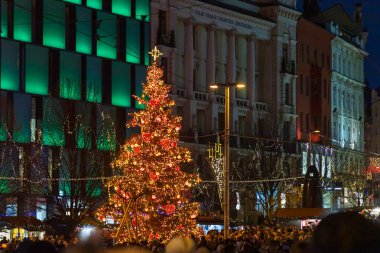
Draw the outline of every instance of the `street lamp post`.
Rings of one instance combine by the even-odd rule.
[[[319,130],[315,130],[313,131],[309,131],[308,134],[308,150],[307,163],[307,167],[308,169],[311,165],[311,155],[312,141],[312,137],[311,139],[312,134],[319,134],[320,132]]]
[[[229,193],[229,154],[230,154],[229,149],[230,124],[230,87],[236,86],[238,88],[244,88],[245,86],[244,84],[228,83],[224,84],[225,85],[219,84],[211,84],[209,88],[216,89],[221,86],[225,86],[225,127],[224,150],[224,159],[223,182],[223,209],[224,215],[223,213],[224,227],[224,239],[228,239],[229,237],[230,212]]]

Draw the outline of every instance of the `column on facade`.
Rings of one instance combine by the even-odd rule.
[[[247,69],[246,75],[247,84],[246,82],[247,96],[248,100],[249,98],[249,103],[251,110],[249,111],[248,120],[250,126],[249,133],[252,134],[254,133],[254,127],[256,119],[256,114],[255,116],[256,110],[255,111],[256,95],[256,83],[255,79],[256,67],[255,56],[256,58],[255,51],[255,35],[251,34],[253,35],[248,36],[247,41]]]
[[[206,86],[208,86],[216,82],[215,77],[215,25],[210,23],[207,27],[207,59],[206,63],[207,65],[206,82]],[[210,100],[211,101],[209,109],[210,120],[208,121],[209,127],[212,131],[216,131],[218,126],[216,125],[218,121],[213,119],[217,119],[218,115],[217,106],[215,99],[215,91],[212,89],[207,88],[209,92]]]
[[[177,47],[171,49],[170,60],[169,59],[168,74],[167,72],[168,78],[168,82],[173,84],[177,83],[177,76],[175,75],[177,63],[178,61],[178,51]],[[174,11],[168,11],[166,16],[169,22],[169,31],[172,35],[172,30],[173,32],[173,37],[174,35],[174,31],[176,31],[177,27],[177,19],[178,21],[177,13]],[[169,7],[170,10],[173,7]],[[154,15],[157,16],[159,15]]]
[[[235,41],[235,30],[229,30],[227,33],[227,79],[226,81],[231,84],[236,82],[236,55],[235,48],[236,50]],[[231,87],[230,90],[230,101],[229,101],[231,106],[230,115],[230,120],[232,120],[231,129],[231,133],[235,133],[237,129],[238,116],[237,109],[234,105],[233,101],[235,100],[236,96],[236,94],[235,87]]]
[[[193,33],[193,22],[192,17],[184,20],[185,29],[184,56],[184,83],[186,91],[186,95],[187,99],[185,107],[185,116],[188,120],[190,131],[197,137],[197,132],[196,125],[197,127],[196,118],[196,101],[192,99],[194,98],[193,89],[194,82],[193,77],[194,60]]]

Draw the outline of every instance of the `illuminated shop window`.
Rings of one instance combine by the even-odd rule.
[[[102,65],[101,59],[96,57],[88,56],[87,58],[87,62],[86,67],[87,65],[86,76],[87,80],[86,81],[86,100],[90,102],[101,103],[102,101],[102,78],[101,63]]]
[[[64,137],[63,120],[64,116],[62,106],[58,99],[51,98],[45,97],[47,98],[43,98],[43,134],[42,132],[43,138],[43,144],[51,146],[63,146],[65,143]]]
[[[8,18],[7,7],[8,1],[6,0],[0,0],[1,7],[0,5],[1,10],[0,29],[0,36],[3,37],[7,37],[8,35]]]
[[[64,98],[79,100],[81,99],[81,56],[78,54],[69,52],[61,51],[60,58],[60,96]]]
[[[26,45],[26,49],[25,82],[25,92],[42,95],[48,95],[49,89],[48,80],[49,62],[48,53],[48,49],[43,47],[31,45]]]
[[[141,39],[140,32],[140,21],[139,21],[132,19],[127,19],[126,28],[126,61],[132,63],[140,63],[140,57],[141,59],[140,50],[140,43]]]
[[[32,37],[31,28],[32,21],[31,20],[31,0],[15,0],[14,3],[14,39],[17,40],[28,42],[30,42]]]
[[[14,93],[13,96],[14,123],[13,130],[13,138],[15,142],[27,143],[31,141],[31,133],[30,124],[32,116],[31,95],[29,95],[18,93]]]
[[[89,9],[77,6],[76,9],[76,51],[79,52],[87,54],[91,54],[92,50],[92,17],[91,10]]]
[[[0,87],[1,89],[17,91],[19,90],[19,79],[20,75],[19,58],[19,43],[14,41],[2,40],[1,43],[1,64]]]
[[[116,147],[116,136],[115,125],[116,113],[116,109],[110,106],[101,106],[97,107],[97,117],[96,121],[97,127],[96,131],[97,141],[96,139],[97,144],[97,148],[100,150],[114,150]]]
[[[149,21],[150,19],[149,15],[150,13],[150,1],[148,0],[137,0],[136,3],[136,18],[140,20]]]
[[[65,49],[65,3],[59,1],[49,0],[44,0],[43,17],[43,44],[48,46]]]
[[[112,12],[116,14],[118,14],[129,17],[131,16],[131,0],[112,0]]]
[[[147,82],[146,81],[146,66],[136,65],[135,74],[135,82],[136,80],[135,86],[136,96],[137,96],[141,97],[143,88],[143,83]],[[144,109],[144,105],[140,104],[139,105],[137,101],[135,103],[135,107],[138,109]]]
[[[87,6],[92,8],[101,10],[102,8],[102,0],[87,0]]]
[[[98,23],[99,25],[97,31],[97,55],[103,57],[114,59],[116,59],[116,16],[114,15],[101,12],[98,12]]]
[[[131,79],[130,77],[131,67],[130,65],[126,63],[116,62],[112,62],[112,104],[117,106],[130,107],[131,105]]]

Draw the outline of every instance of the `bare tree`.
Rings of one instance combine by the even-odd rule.
[[[256,192],[257,199],[257,203],[261,206],[268,221],[272,222],[274,217],[275,211],[280,205],[281,201],[285,199],[287,194],[291,192],[297,184],[297,181],[288,179],[292,177],[298,177],[300,174],[299,157],[286,150],[286,146],[285,142],[258,140],[250,149],[244,163],[236,171],[238,179],[246,181],[254,180],[254,183],[245,183],[247,189]]]
[[[46,176],[51,179],[50,204],[50,212],[53,217],[53,221],[52,225],[59,224],[64,224],[64,232],[72,233],[78,225],[84,222],[87,218],[92,217],[95,210],[102,203],[105,190],[103,187],[104,180],[100,180],[101,177],[110,176],[110,161],[116,150],[116,146],[115,125],[109,112],[99,105],[57,100],[50,98],[44,102],[44,110],[45,118],[50,119],[45,122],[43,137],[45,142],[48,142],[51,146],[51,164],[46,171]]]

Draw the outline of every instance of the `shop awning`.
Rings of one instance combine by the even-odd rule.
[[[282,209],[277,209],[277,218],[284,219],[300,219],[317,218],[321,218],[326,216],[330,213],[330,209],[322,208],[280,208]]]

